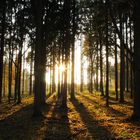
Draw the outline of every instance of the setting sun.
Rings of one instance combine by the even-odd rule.
[[[65,70],[65,66],[62,64],[60,64],[59,68],[60,72],[63,72]]]

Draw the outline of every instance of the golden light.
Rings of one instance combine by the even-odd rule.
[[[64,72],[65,70],[65,66],[61,64],[59,67],[60,72]]]

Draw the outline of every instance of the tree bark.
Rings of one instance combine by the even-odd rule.
[[[46,49],[44,45],[43,44],[43,14],[44,10],[43,4],[43,0],[34,0],[33,3],[34,16],[36,29],[36,35],[35,52],[35,63],[34,67],[35,75],[34,95],[34,114],[35,116],[42,115],[41,107],[44,103],[45,105],[46,89],[45,77],[46,67]]]
[[[122,44],[123,37],[122,32],[123,34],[123,29],[122,18],[122,14],[120,11],[120,18],[119,16],[120,20],[120,31],[121,35],[120,42],[120,48],[121,46],[120,51],[120,103],[123,103],[124,101],[124,94],[125,80],[125,63],[124,54],[125,56],[124,48],[124,44]]]
[[[139,27],[140,23],[140,2],[139,0],[135,0],[134,7],[134,109],[133,116],[135,119],[139,119],[140,121],[140,93],[139,95],[140,91],[140,84],[139,86],[140,80],[140,60],[139,62],[140,58],[140,25]]]
[[[116,100],[118,100],[118,54],[117,45],[116,32],[115,35],[115,88]]]
[[[67,71],[68,65],[69,54],[70,46],[70,0],[65,0],[64,3],[64,12],[65,10],[64,17],[64,30],[65,34],[64,35],[64,43],[65,49],[64,47],[65,59],[65,64],[64,79],[64,87],[62,99],[62,107],[67,108],[67,75],[68,69]]]
[[[75,97],[75,93],[74,95],[75,90],[75,86],[74,75],[75,63],[74,59],[75,61],[75,34],[76,30],[75,23],[75,0],[73,0],[73,14],[72,25],[73,23],[72,30],[72,64],[71,79],[71,99],[74,99]]]
[[[1,22],[2,26],[1,36],[0,49],[0,104],[2,100],[2,88],[3,74],[3,62],[4,48],[4,42],[5,28],[5,15],[6,5],[5,0],[3,0],[2,4],[3,2],[3,6],[2,9],[3,7],[2,12],[2,24]]]
[[[106,13],[105,17],[106,23],[106,105],[108,108],[109,104],[109,67],[108,56],[109,56],[108,52],[109,48],[108,39],[108,0],[106,0]]]
[[[99,33],[99,37],[100,51],[100,88],[101,96],[104,96],[104,92],[103,83],[103,59],[102,46],[103,48],[102,44],[102,40],[101,31]]]

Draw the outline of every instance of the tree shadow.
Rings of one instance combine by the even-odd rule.
[[[44,117],[37,118],[33,118],[32,116],[33,112],[33,104],[31,104],[24,107],[16,112],[15,112],[2,120],[0,120],[0,139],[5,140],[29,140],[33,139],[36,135],[38,130],[43,126],[44,122]],[[45,108],[48,108],[44,111],[48,112],[50,108],[47,104]]]
[[[72,100],[72,104],[73,104],[77,112],[79,112],[80,115],[83,122],[86,126],[88,130],[88,131],[92,137],[92,139],[96,139],[103,140],[113,139],[115,134],[111,133],[107,130],[108,129],[100,125],[98,121],[92,116],[91,115],[87,110],[83,104],[81,103],[76,99],[74,100]]]
[[[47,123],[47,127],[45,139],[43,140],[72,140],[72,136],[71,134],[69,121],[68,116],[68,108],[64,109],[66,108],[60,108],[56,102],[55,105],[53,109],[52,114],[50,118]]]
[[[109,103],[110,105],[119,104],[130,106],[133,106],[133,103],[129,101],[124,101],[124,103],[120,103],[119,101],[116,101],[115,97],[111,97],[110,95],[109,99],[110,99]]]
[[[93,100],[86,96],[79,94],[79,96],[80,96],[92,104],[97,105],[94,107],[98,108],[102,107],[103,108],[106,110],[107,110],[107,114],[113,115],[114,117],[114,115],[117,116],[126,116],[127,114],[121,112],[117,110],[116,110],[110,106],[109,107],[103,106],[105,105],[100,104],[96,101]]]

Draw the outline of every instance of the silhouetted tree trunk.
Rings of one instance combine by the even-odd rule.
[[[1,104],[2,96],[2,87],[3,73],[3,62],[4,48],[4,42],[5,28],[5,15],[6,5],[5,0],[3,0],[2,3],[3,3],[2,8],[2,20],[1,27],[2,27],[1,31],[1,35],[0,50],[0,102]]]
[[[23,65],[22,72],[22,95],[24,95],[24,94],[25,90],[24,92],[25,88],[24,90],[25,86],[25,55],[23,55],[23,62],[22,67]]]
[[[134,88],[133,83],[134,85],[134,80],[133,77],[134,77],[133,73],[134,75],[133,70],[133,57],[131,54],[130,58],[131,62],[130,63],[130,88],[131,86],[130,96],[131,100],[133,98],[133,94]],[[130,48],[131,52],[133,52],[132,41],[132,22],[130,17],[129,16],[130,20],[129,18],[130,22],[129,20],[130,28]]]
[[[97,52],[96,63],[96,91],[100,90],[99,89],[99,83],[98,85],[99,81],[99,71],[98,73],[99,65],[99,54],[98,49],[99,45],[98,47],[98,43],[97,41],[97,45],[96,48],[97,46],[96,54]]]
[[[18,81],[18,77],[17,68],[18,64],[17,60],[18,62],[17,53],[17,49],[16,52],[16,59],[15,72],[15,81],[14,94],[14,100],[16,103],[17,97],[17,90]]]
[[[126,91],[129,92],[129,62],[128,58],[129,58],[128,50],[126,50],[126,79],[125,77],[126,85]],[[127,23],[128,18],[126,16],[126,19],[125,24],[126,22],[125,27],[125,33],[126,43],[128,47],[128,21]]]
[[[9,61],[8,74],[8,102],[10,103],[11,96],[11,92],[12,88],[11,90],[12,86],[12,60],[10,60],[14,58],[12,58],[12,54],[11,50],[12,52],[11,47],[11,40],[9,43]]]
[[[19,47],[20,47],[19,50],[18,57],[18,61],[17,74],[17,103],[21,103],[21,77],[22,63],[22,49],[23,45],[22,47],[23,43],[23,39],[19,40],[21,41]]]
[[[139,86],[140,82],[140,60],[139,62],[140,58],[140,25],[139,27],[140,23],[140,2],[139,0],[135,0],[134,5],[134,107],[133,118],[135,119],[139,119],[140,121],[140,84]]]
[[[41,107],[44,103],[45,104],[46,89],[44,88],[46,87],[45,82],[46,64],[46,49],[43,43],[43,15],[44,9],[43,4],[43,0],[34,0],[32,1],[33,7],[34,17],[36,29],[36,34],[35,51],[35,62],[34,71],[35,77],[34,94],[34,114],[35,116],[42,115]]]
[[[9,53],[9,59],[8,72],[8,102],[10,103],[11,96],[12,84],[12,66],[13,52],[13,48],[12,44],[13,46],[12,42],[11,35],[12,30],[10,28],[9,31],[9,37],[10,35],[8,44],[9,50],[8,49]],[[12,19],[12,14],[8,15],[10,16],[10,21],[11,19],[10,23],[11,25]],[[11,12],[11,9],[10,10]]]
[[[92,60],[93,58],[92,57],[94,57],[91,55],[91,58],[90,58],[90,85],[89,85],[89,91],[90,91],[90,93],[93,93],[93,61]],[[96,86],[97,86],[97,82],[98,82],[97,77],[96,77]],[[96,87],[97,88],[97,87]]]
[[[29,95],[33,94],[32,93],[33,87],[33,77],[32,79],[33,75],[33,46],[31,46],[31,54],[30,67],[30,80],[29,85],[30,83],[29,90]]]
[[[109,52],[108,54],[109,49],[108,38],[108,0],[106,0],[106,12],[105,16],[106,28],[106,105],[108,108],[109,104],[109,64],[108,60]]]
[[[104,92],[103,83],[103,59],[102,46],[102,40],[101,31],[99,31],[99,37],[100,51],[100,88],[101,96],[104,96]]]
[[[72,27],[72,65],[71,80],[71,99],[74,99],[75,97],[75,93],[74,95],[75,89],[74,91],[75,87],[74,85],[75,85],[74,79],[74,75],[75,61],[74,62],[75,56],[75,34],[76,30],[75,23],[75,0],[71,1],[73,2],[73,8],[72,6],[73,10],[72,8],[73,13],[72,24],[73,24]]]
[[[83,56],[82,45],[81,48],[81,76],[80,74],[81,78],[80,87],[80,92],[83,92],[83,79],[84,81],[83,76],[83,72],[84,74],[83,67]]]
[[[6,97],[6,60],[3,66],[3,97]]]
[[[52,79],[52,93],[56,92],[56,88],[55,77],[55,50],[54,50],[56,46],[55,43],[55,41],[52,47],[52,61],[53,65],[52,66],[53,70]]]
[[[123,28],[122,19],[122,15],[121,10],[119,14],[120,24],[120,31],[121,35],[120,42],[120,102],[123,103],[124,101],[124,94],[125,80],[125,61],[124,57],[125,55],[124,48],[124,44],[122,43],[123,37],[122,32],[123,34]]]
[[[64,38],[64,43],[65,49],[64,47],[65,59],[65,64],[64,79],[64,85],[63,89],[64,87],[62,94],[63,92],[62,101],[62,107],[66,108],[67,106],[67,73],[68,69],[67,71],[68,65],[69,54],[70,44],[70,0],[65,0],[64,3],[64,33],[65,31]]]
[[[117,43],[116,32],[115,34],[115,88],[116,100],[118,100],[118,55],[117,57],[118,53],[117,47]]]
[[[58,56],[58,67],[59,65],[58,70],[58,100],[60,100],[61,96],[61,83],[62,79],[59,78],[61,78],[60,71],[60,67],[61,61],[60,62],[61,58],[62,42],[62,38],[61,40],[62,36],[62,33],[60,33],[59,47]]]

